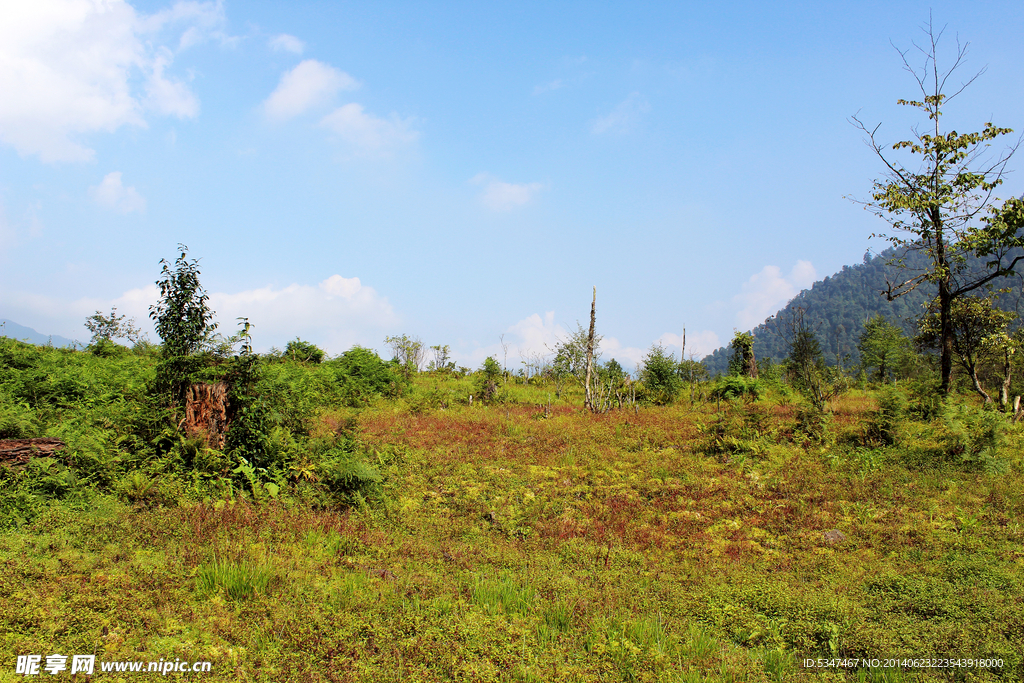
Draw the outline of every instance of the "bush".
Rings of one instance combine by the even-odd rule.
[[[909,412],[909,404],[903,393],[890,386],[885,388],[880,392],[878,400],[879,407],[872,415],[868,427],[868,439],[890,446],[898,443],[900,430]]]
[[[356,455],[349,443],[332,449],[325,454],[326,458],[319,466],[320,482],[328,494],[330,503],[343,506],[360,505],[367,499],[376,497],[379,493],[379,486],[383,479],[379,472]]]
[[[481,369],[481,374],[477,384],[477,391],[481,400],[485,402],[489,402],[494,399],[497,392],[497,383],[502,374],[502,370],[500,364],[492,357],[487,357],[484,362]]]
[[[1004,459],[1000,457],[1000,450],[1005,440],[1006,422],[1004,416],[991,410],[987,410],[963,403],[948,403],[942,408],[939,420],[939,441],[942,445],[943,455],[948,461],[957,462],[967,471],[984,471],[991,474],[1002,474],[1008,469],[1008,465]]]
[[[743,398],[756,401],[764,391],[762,383],[757,379],[735,375],[730,375],[720,379],[710,393],[711,398],[722,399]]]
[[[321,363],[325,357],[325,352],[313,344],[297,338],[288,343],[284,353],[284,357],[291,360],[299,362],[317,364]]]
[[[385,362],[372,350],[356,346],[346,352],[339,358],[330,362],[336,370],[336,378],[342,386],[342,393],[346,402],[353,407],[358,407],[377,397],[395,398],[402,395],[409,386],[410,381],[401,371],[400,365],[396,361]]]
[[[659,344],[654,344],[644,358],[640,374],[641,379],[647,391],[647,398],[653,403],[660,405],[671,403],[675,398],[683,384],[683,379],[679,376],[677,363],[671,355],[666,353],[664,348]]]

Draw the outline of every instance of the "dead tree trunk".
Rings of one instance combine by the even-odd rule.
[[[0,463],[7,465],[22,465],[27,463],[31,457],[48,457],[53,455],[55,451],[64,448],[64,442],[55,438],[32,438],[28,439],[0,439]]]
[[[586,363],[585,386],[585,407],[593,411],[594,410],[593,399],[591,389],[592,366],[594,346],[595,330],[596,294],[596,285],[594,288],[587,348]]]

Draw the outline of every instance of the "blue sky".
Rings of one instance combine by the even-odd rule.
[[[508,365],[545,352],[587,315],[594,285],[604,356],[631,365],[657,340],[678,354],[680,330],[687,329],[687,352],[701,356],[762,321],[802,288],[885,245],[868,237],[885,225],[845,197],[866,198],[883,169],[848,118],[857,112],[889,141],[905,139],[921,119],[895,102],[918,94],[893,45],[912,50],[931,11],[936,27],[946,26],[939,58],[951,58],[957,37],[971,47],[961,78],[988,71],[947,109],[945,126],[976,131],[987,121],[1024,131],[1024,8],[1018,3],[655,3],[123,2],[115,0],[3,0],[0,4],[0,315],[46,333],[87,340],[85,316],[115,306],[147,325],[161,258],[174,259],[179,241],[198,259],[223,332],[233,332],[238,315],[251,318],[256,348],[282,347],[296,335],[337,354],[357,343],[384,351],[384,336],[409,333],[431,344],[449,344],[458,363],[475,367],[508,345]],[[1021,195],[1020,174],[1011,175],[1000,196]]]

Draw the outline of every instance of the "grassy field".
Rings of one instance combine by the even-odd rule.
[[[816,418],[784,396],[585,413],[572,393],[553,399],[550,387],[508,387],[505,404],[467,405],[471,381],[422,376],[404,399],[317,411],[312,433],[348,432],[381,481],[350,507],[313,505],[286,491],[256,497],[242,487],[215,495],[187,481],[156,482],[125,479],[115,493],[88,487],[49,503],[38,514],[0,535],[0,680],[23,680],[13,672],[19,654],[96,654],[98,661],[211,661],[211,672],[168,675],[203,681],[976,681],[1024,679],[1024,528],[1019,426],[1006,431],[999,462],[967,469],[942,459],[943,429],[921,422],[902,422],[895,446],[872,440],[878,398],[874,392],[853,391],[835,403],[834,415]],[[159,673],[99,673],[96,680],[157,680]],[[293,479],[316,480],[316,468],[292,465]],[[978,659],[1001,661],[998,667],[967,666]]]

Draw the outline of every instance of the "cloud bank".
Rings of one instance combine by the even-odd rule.
[[[754,328],[785,305],[803,289],[813,284],[818,279],[815,269],[809,261],[798,260],[787,276],[783,276],[780,268],[772,265],[766,266],[742,285],[741,292],[733,297],[733,301],[741,307],[736,316],[736,321],[739,328],[745,331]]]
[[[196,117],[200,105],[186,82],[168,75],[176,52],[212,37],[231,42],[222,29],[225,17],[220,2],[180,2],[153,15],[141,16],[124,0],[35,0],[5,3],[0,29],[0,142],[14,147],[23,156],[37,155],[43,162],[74,162],[91,160],[95,153],[79,139],[95,132],[112,132],[124,126],[146,127],[146,112],[183,118]],[[170,32],[177,37],[176,50],[167,45]]]
[[[363,284],[358,277],[348,278],[335,274],[315,285],[292,284],[282,288],[270,286],[237,292],[211,292],[209,302],[219,326],[217,332],[230,337],[237,329],[237,317],[247,317],[253,326],[252,335],[256,350],[265,351],[272,346],[282,347],[297,336],[315,344],[332,354],[344,352],[355,344],[378,348],[387,332],[401,323],[389,301],[373,288]],[[134,318],[151,340],[157,341],[148,308],[159,300],[159,292],[155,284],[143,288],[133,289],[112,300],[91,297],[67,300],[25,292],[12,292],[5,300],[6,317],[45,333],[87,341],[89,336],[84,327],[85,318],[98,310],[105,313],[117,305],[118,312]]]

